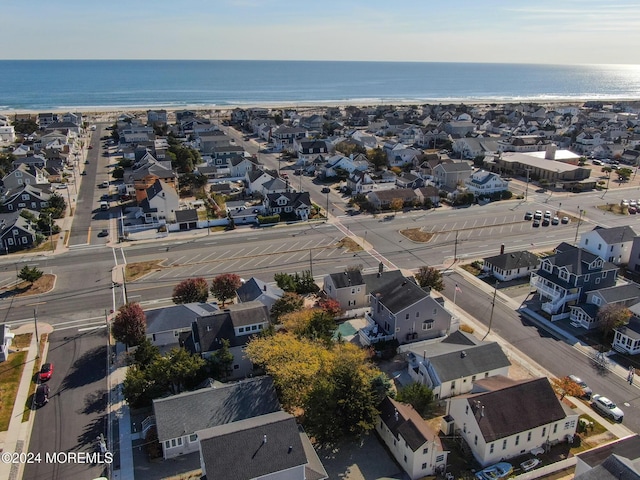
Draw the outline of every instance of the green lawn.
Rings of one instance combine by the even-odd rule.
[[[27,355],[27,351],[19,351],[21,352],[11,353],[7,361],[0,364],[0,431],[6,431],[8,428],[17,392],[25,364],[24,366]],[[31,338],[31,334],[26,335],[16,337],[18,345],[28,344]],[[26,337],[19,339],[17,337]]]

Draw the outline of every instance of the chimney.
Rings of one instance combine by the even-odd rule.
[[[485,406],[483,405],[482,404],[480,411],[480,416],[483,417],[484,417]]]
[[[288,447],[288,453],[290,454],[292,452],[293,448],[291,445]]]
[[[266,292],[267,291],[267,287],[266,283],[263,287],[263,291]]]
[[[501,243],[500,253],[501,255],[504,254],[505,247],[504,242],[502,245]]]
[[[263,437],[263,444],[266,444],[267,442],[267,437],[266,433]]]
[[[545,159],[550,160],[555,160],[556,150],[557,148],[555,144],[551,143],[552,144],[547,145],[545,153]]]
[[[395,409],[394,414],[395,421],[398,421],[399,417],[399,415],[397,409]]]

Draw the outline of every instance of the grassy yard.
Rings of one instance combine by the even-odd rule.
[[[21,352],[10,353],[8,360],[0,365],[0,431],[6,431],[8,428],[17,392],[27,356],[27,351],[19,351]],[[17,335],[14,339],[13,348],[22,348],[29,345],[32,333],[23,335]]]

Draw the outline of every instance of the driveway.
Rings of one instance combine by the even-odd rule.
[[[330,479],[353,480],[370,480],[403,479],[403,472],[390,454],[385,448],[374,432],[364,437],[363,442],[349,442],[335,447],[318,450],[318,455],[324,466]]]

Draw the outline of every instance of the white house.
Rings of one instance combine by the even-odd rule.
[[[503,179],[498,174],[482,170],[478,170],[469,177],[464,180],[464,183],[469,192],[477,196],[491,195],[495,193],[499,193],[508,190],[509,186],[509,182]]]
[[[179,198],[177,193],[173,187],[157,179],[146,191],[146,198],[139,204],[145,215],[145,223],[156,223],[164,220],[169,223],[174,223],[176,220],[175,212],[179,209]]]
[[[605,260],[616,265],[625,265],[629,263],[633,240],[637,235],[635,231],[629,226],[623,226],[606,228],[597,226],[591,231],[582,234],[579,246],[585,250],[599,256]]]
[[[500,376],[478,381],[477,386],[481,392],[451,399],[449,413],[453,420],[454,429],[468,445],[475,458],[483,467],[503,460],[522,455],[534,449],[572,439],[576,431],[579,414],[560,402],[547,378],[517,381]],[[454,433],[446,430],[447,434]]]
[[[499,280],[504,282],[518,278],[528,277],[532,271],[536,270],[540,263],[540,258],[536,255],[528,251],[516,251],[485,258],[483,260],[483,271],[489,273]]]
[[[408,475],[411,480],[418,480],[445,470],[449,452],[444,449],[437,432],[432,429],[410,405],[401,403],[386,396],[380,406],[380,412],[376,426],[376,430],[387,447],[398,463]]]

